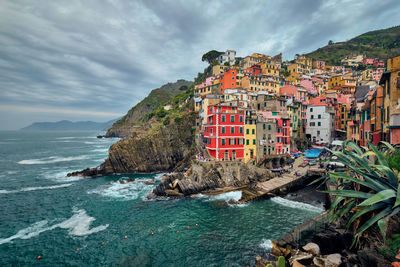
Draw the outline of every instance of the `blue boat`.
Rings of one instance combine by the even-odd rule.
[[[310,159],[313,158],[318,158],[322,152],[324,150],[320,149],[318,149],[312,148],[314,149],[306,150],[304,153],[305,157]]]

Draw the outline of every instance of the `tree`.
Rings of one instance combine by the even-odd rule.
[[[203,62],[206,61],[210,64],[214,61],[222,54],[224,53],[222,52],[221,52],[214,50],[212,50],[208,52],[204,54],[203,53],[202,60]]]
[[[335,43],[331,40],[329,40],[328,45],[333,45]]]

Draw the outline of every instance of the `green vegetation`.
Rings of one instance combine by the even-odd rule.
[[[388,143],[382,141],[380,149],[369,142],[368,148],[357,146],[354,142],[348,141],[344,143],[341,151],[330,151],[334,160],[342,163],[346,166],[343,172],[330,172],[329,175],[330,180],[335,183],[338,189],[334,190],[324,191],[337,196],[336,200],[332,204],[331,209],[332,215],[331,219],[342,218],[347,221],[347,227],[352,226],[355,234],[355,241],[359,240],[363,232],[373,226],[378,226],[384,239],[386,235],[387,222],[393,217],[397,215],[400,211],[400,193],[399,174],[398,170],[390,166],[390,160],[398,157],[399,151]]]
[[[206,61],[210,64],[212,64],[212,62],[216,61],[218,57],[222,54],[224,53],[222,52],[221,52],[214,50],[212,50],[208,52],[204,54],[203,53],[202,60],[203,62]]]
[[[157,116],[161,118],[165,116],[161,110],[163,110],[163,106],[176,96],[181,94],[183,90],[186,92],[191,87],[193,83],[188,81],[183,80],[179,80],[174,83],[168,83],[157,89],[152,90],[150,94],[135,106],[129,110],[127,114],[119,120],[113,124],[113,128],[122,126],[140,124],[145,118],[149,116],[148,114],[155,112]]]
[[[277,263],[277,267],[285,267],[285,258],[283,256],[279,256],[278,259]]]
[[[339,65],[342,57],[352,54],[363,54],[367,57],[372,58],[388,59],[388,58],[400,55],[400,26],[397,26],[386,29],[368,32],[345,42],[332,43],[334,42],[330,40],[328,45],[305,55],[314,59],[325,60],[328,64],[335,65]]]

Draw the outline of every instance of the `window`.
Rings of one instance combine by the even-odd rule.
[[[246,134],[249,135],[249,129],[246,129]]]
[[[222,115],[221,121],[224,122],[225,122],[226,118],[225,119],[225,115]]]
[[[314,119],[314,115],[311,115],[311,119]]]
[[[231,132],[230,130],[231,134],[233,134],[235,133],[234,127],[231,127]]]
[[[249,145],[249,139],[246,139],[246,145]]]
[[[319,119],[321,119],[321,115],[319,113],[318,118]]]
[[[265,131],[266,127],[265,124],[263,124],[263,128]]]
[[[313,112],[313,108],[310,108],[310,112]]]
[[[225,134],[225,127],[222,127],[221,129],[221,133],[224,134]]]
[[[315,126],[315,122],[310,122],[310,126]]]
[[[242,134],[243,132],[243,127],[239,127],[239,133]]]
[[[243,116],[239,116],[239,122],[243,122]]]
[[[253,145],[256,145],[256,141],[257,140],[253,139]]]
[[[317,135],[319,136],[320,135],[320,131],[317,131]]]
[[[271,140],[271,134],[268,134],[268,140]]]
[[[318,122],[318,126],[321,126],[321,122]]]
[[[235,116],[233,115],[231,115],[231,122],[234,122],[235,120]]]
[[[225,145],[225,139],[221,139],[221,145]]]
[[[252,129],[252,134],[255,134],[255,129]]]

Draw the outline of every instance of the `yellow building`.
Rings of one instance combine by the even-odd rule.
[[[357,84],[357,79],[351,76],[347,75],[336,75],[329,78],[328,83],[328,88],[332,88],[335,86],[345,86],[343,87],[354,86],[354,88]]]
[[[264,75],[247,75],[249,76],[244,76],[241,81],[241,84],[242,88],[246,89],[251,92],[255,92],[264,91],[279,94],[280,85],[279,78],[280,77],[276,77]]]
[[[297,73],[290,73],[290,74],[287,78],[286,76],[286,81],[288,81],[292,83],[294,85],[300,85],[300,80],[301,82],[300,75]]]
[[[310,74],[311,69],[312,68],[305,65],[298,63],[293,63],[288,66],[287,69],[289,72],[289,73],[306,74]]]
[[[269,56],[258,53],[254,53],[250,56],[247,56],[241,60],[241,61],[240,65],[242,69],[246,69],[256,64],[258,64],[266,60],[270,60],[272,58]]]
[[[222,74],[230,67],[223,65],[216,65],[212,67],[212,76],[216,76],[220,74]]]
[[[305,66],[306,69],[312,69],[312,60],[311,58],[307,58],[304,56],[300,56],[296,58],[295,63],[297,63]]]
[[[246,163],[250,161],[251,159],[255,159],[257,154],[257,145],[256,126],[257,118],[256,111],[254,110],[248,110],[246,111],[245,132],[245,161]]]
[[[279,69],[275,62],[270,60],[267,60],[260,64],[261,69],[263,74],[268,75],[280,76],[279,75]]]
[[[362,74],[362,80],[367,81],[372,80],[373,74],[373,70],[371,69],[367,69],[363,71]]]

